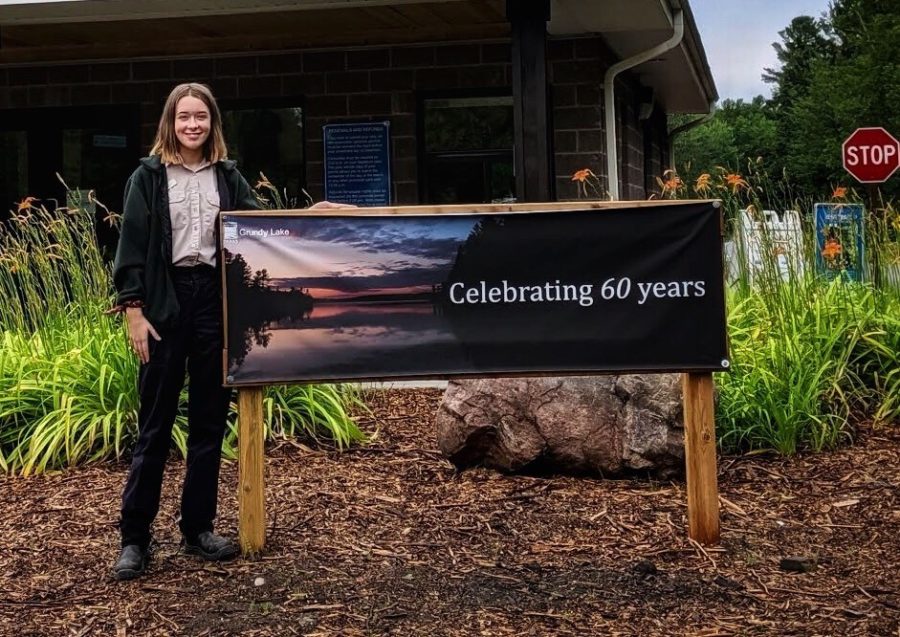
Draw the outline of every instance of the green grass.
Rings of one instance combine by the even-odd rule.
[[[717,375],[718,392],[717,425],[722,446],[728,450],[771,448],[788,455],[803,447],[818,451],[851,438],[853,421],[867,419],[882,423],[895,422],[900,416],[898,373],[900,363],[900,301],[896,296],[879,292],[872,287],[836,281],[829,283],[810,278],[763,293],[732,290],[729,296],[729,328],[733,365],[731,373]]]
[[[102,314],[114,298],[110,275],[94,240],[92,201],[81,201],[70,209],[51,213],[29,202],[0,232],[0,412],[0,471],[30,474],[97,460],[122,457],[132,446],[136,433],[137,410],[136,379],[138,367],[120,319]],[[721,445],[728,450],[773,449],[788,455],[802,449],[821,450],[851,439],[854,423],[868,419],[878,426],[895,426],[900,420],[900,290],[879,280],[879,285],[827,281],[814,275],[812,230],[806,218],[807,274],[784,284],[776,275],[773,262],[751,286],[746,273],[727,294],[732,372],[718,375],[717,425]],[[349,414],[353,408],[365,409],[360,393],[348,385],[303,386],[269,386],[264,399],[266,439],[301,436],[342,449],[366,439]],[[790,189],[753,172],[739,181],[724,174],[710,180],[702,192],[670,192],[666,196],[721,197],[729,220],[735,220],[741,207],[809,210],[811,202],[788,201]],[[869,251],[873,268],[900,258],[900,216],[892,204],[882,204],[869,223]],[[186,446],[186,391],[172,436],[182,456]],[[236,413],[233,405],[222,453],[229,458],[236,457]]]
[[[115,297],[108,265],[104,261],[95,242],[93,201],[80,201],[73,207],[52,212],[26,201],[14,219],[0,229],[0,327],[0,471],[30,474],[121,456],[131,449],[137,434],[137,360],[129,346],[126,331],[119,317],[103,315]],[[267,388],[264,405],[266,439],[301,436],[342,449],[367,439],[350,416],[350,409],[366,409],[357,391],[349,385],[322,385],[314,386],[276,386]],[[187,393],[184,389],[173,435],[175,446],[182,455],[186,454],[187,428]],[[233,402],[222,453],[228,458],[237,457],[236,408]],[[116,215],[108,215],[108,222],[116,223]]]
[[[757,217],[762,210],[799,210],[804,232],[804,272],[782,280],[775,257],[775,246],[770,237],[762,237],[763,271],[751,279],[745,267],[727,295],[732,368],[729,373],[717,375],[718,398],[716,418],[720,444],[725,450],[770,449],[789,455],[801,449],[822,450],[852,439],[855,423],[869,421],[878,426],[896,426],[900,419],[900,288],[880,275],[885,264],[898,262],[900,239],[900,215],[893,204],[876,197],[875,210],[869,210],[866,218],[868,282],[860,283],[838,280],[830,281],[816,272],[812,200],[796,200],[786,179],[771,179],[759,161],[751,161],[744,176],[722,170],[688,186],[670,176],[663,184],[663,196],[677,198],[697,196],[721,199],[729,237],[736,237],[740,210],[747,209]],[[824,196],[818,201],[862,201],[854,190],[836,189],[833,195]]]

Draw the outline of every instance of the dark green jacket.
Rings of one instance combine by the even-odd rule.
[[[177,322],[179,308],[172,280],[172,239],[168,197],[168,181],[165,167],[158,156],[154,155],[143,159],[126,184],[122,225],[113,270],[113,278],[117,293],[116,303],[121,304],[127,301],[139,300],[144,303],[144,315],[155,328],[170,326]],[[224,160],[215,165],[221,211],[257,209],[259,205],[253,195],[247,182],[236,168],[234,161]]]

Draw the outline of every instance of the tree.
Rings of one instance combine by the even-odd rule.
[[[822,61],[830,59],[834,54],[834,42],[827,37],[827,27],[825,22],[809,16],[800,16],[793,19],[790,25],[778,33],[782,40],[773,44],[781,66],[775,69],[765,68],[762,78],[765,82],[774,84],[772,97],[770,103],[776,110],[785,111],[793,107],[795,101],[807,94],[813,68]]]
[[[736,152],[735,167],[740,167],[748,158],[753,159],[760,157],[774,167],[777,160],[778,135],[776,121],[771,109],[762,95],[756,97],[750,102],[725,100],[719,112],[722,118],[731,128]]]
[[[270,280],[268,274],[267,269],[258,270],[254,273],[251,285],[253,288],[260,289],[266,288]]]
[[[761,96],[749,102],[725,100],[710,121],[676,138],[674,152],[682,176],[688,180],[717,166],[740,172],[746,161],[762,156],[765,169],[774,176],[785,174],[795,194],[818,196],[830,193],[831,187],[851,181],[841,164],[841,144],[854,129],[863,126],[883,126],[896,134],[900,133],[900,60],[900,4],[895,0],[834,0],[828,14],[820,18],[799,15],[780,34],[782,41],[774,44],[780,66],[765,70],[763,79],[774,84],[772,98],[766,102]],[[900,179],[895,178],[881,188],[890,197],[900,196]]]
[[[777,126],[771,108],[762,96],[758,96],[750,102],[740,100],[726,100],[718,107],[709,121],[676,137],[674,154],[677,164],[677,170],[684,180],[691,184],[701,174],[714,172],[718,166],[733,172],[740,172],[747,160],[761,158],[771,171],[779,172],[781,168],[778,152]],[[674,128],[688,119],[683,116],[679,119],[673,118],[670,127]]]
[[[896,53],[900,50],[900,5],[883,0],[837,0],[833,5],[824,30],[831,39],[834,54],[828,59],[819,59],[810,66],[809,77],[802,82],[803,93],[786,85],[780,92],[790,92],[796,95],[792,106],[779,115],[787,165],[791,176],[802,189],[811,194],[826,190],[829,185],[850,180],[841,165],[841,144],[852,131],[861,126],[883,126],[894,132],[900,131],[900,64]],[[895,178],[882,189],[895,197],[900,191]]]

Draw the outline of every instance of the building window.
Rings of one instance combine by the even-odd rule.
[[[305,185],[303,109],[299,106],[283,106],[269,107],[255,105],[223,109],[223,125],[230,158],[236,160],[241,172],[254,187],[263,175],[278,189],[282,204],[289,208],[303,208],[307,203],[302,191]],[[271,198],[270,193],[263,189],[262,193]]]
[[[513,163],[514,124],[512,96],[500,96],[429,98],[423,99],[421,113],[421,138],[423,142],[423,176],[421,185],[423,202],[435,204],[507,202],[516,199]]]
[[[29,194],[28,185],[28,160],[27,133],[23,131],[0,131],[0,201],[2,205],[0,212],[0,219],[5,218],[6,214],[15,207],[15,203]]]
[[[93,191],[97,200],[113,211],[122,211],[124,187],[140,156],[139,135],[139,109],[132,105],[104,106],[7,110],[0,115],[0,219],[8,218],[10,210],[25,196],[34,196],[48,209],[67,205],[66,190],[59,176],[72,191]],[[102,249],[109,254],[113,254],[117,241],[117,231],[104,220],[106,213],[101,206],[96,209],[97,233]]]

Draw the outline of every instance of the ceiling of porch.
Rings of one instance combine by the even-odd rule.
[[[8,0],[0,5],[0,64],[22,64],[95,59],[209,55],[295,49],[383,45],[509,38],[510,27],[506,17],[506,0],[208,0],[177,2],[171,0]],[[678,47],[632,70],[642,83],[653,88],[656,99],[670,112],[706,112],[717,93],[687,0],[551,0],[551,16],[547,30],[551,37],[599,34],[618,57],[625,58],[666,40],[672,32],[672,13],[681,8],[685,13],[685,38]]]

